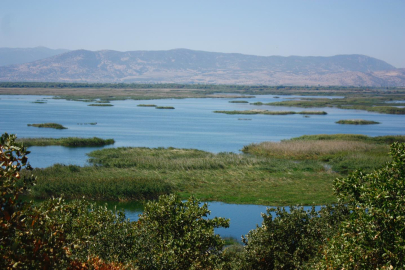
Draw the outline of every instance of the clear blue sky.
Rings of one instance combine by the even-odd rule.
[[[173,1],[101,0],[70,0],[66,1],[50,0],[0,0],[0,47],[17,47],[21,48],[41,46],[52,48],[99,50],[108,49],[121,51],[144,50],[165,50],[177,48],[221,52],[230,52],[268,56],[272,55],[327,56],[342,54],[363,54],[383,60],[397,67],[405,68],[405,0],[264,0],[260,1],[252,0],[241,1],[235,0]]]

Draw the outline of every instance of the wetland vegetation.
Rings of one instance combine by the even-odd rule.
[[[86,106],[91,106],[106,107],[110,107],[114,105],[107,103],[98,103],[94,104],[90,104]]]
[[[37,185],[32,188],[32,195],[39,198],[63,195],[69,198],[77,198],[81,197],[110,200],[140,200],[174,192],[179,194],[184,199],[192,195],[207,201],[220,201],[232,203],[272,205],[311,204],[322,204],[336,202],[333,194],[332,183],[335,178],[345,176],[357,169],[369,172],[391,160],[388,155],[389,145],[392,141],[405,141],[405,136],[370,137],[359,135],[319,135],[317,136],[305,136],[277,143],[252,144],[243,148],[244,154],[226,153],[215,154],[193,149],[159,148],[136,148],[130,147],[101,149],[91,152],[89,161],[91,165],[82,167],[71,165],[67,166],[58,164],[47,168],[33,170],[39,179]]]
[[[241,100],[238,100],[234,101],[229,101],[229,103],[250,103],[247,101]]]
[[[381,123],[379,122],[369,120],[357,119],[347,119],[345,120],[340,120],[335,123],[339,124],[343,124],[360,125],[379,124]]]
[[[25,147],[36,146],[42,146],[59,145],[69,147],[77,147],[96,146],[100,146],[107,145],[115,143],[114,139],[102,139],[97,137],[89,138],[67,137],[65,138],[20,138],[16,141],[19,143],[23,143]]]
[[[404,184],[405,144],[396,142],[390,146],[390,162],[368,174],[357,171],[345,177],[335,179],[332,183],[335,199],[342,203],[322,207],[319,211],[311,210],[306,211],[301,207],[268,209],[266,214],[262,214],[263,224],[242,237],[243,245],[227,242],[214,232],[214,228],[225,228],[229,226],[229,220],[220,217],[208,218],[209,212],[208,205],[191,196],[185,202],[178,195],[163,195],[156,201],[148,202],[138,221],[130,222],[122,212],[93,204],[83,199],[66,202],[62,197],[49,199],[37,204],[20,201],[19,196],[29,191],[36,181],[27,162],[27,150],[15,141],[15,136],[4,133],[0,139],[0,217],[1,231],[0,267],[6,269],[18,267],[30,269],[252,269],[400,269],[405,267],[403,260],[405,253],[402,247],[405,240],[404,230],[405,206]],[[293,141],[315,142],[321,140],[329,142],[344,138],[360,143],[366,142],[381,145],[394,139],[404,140],[403,136],[399,137],[389,136],[372,138],[355,135],[345,136],[337,135],[331,136],[321,135],[297,138]],[[174,150],[177,159],[187,156],[204,157],[207,153],[196,150],[166,149],[153,149],[153,151],[163,151],[163,156],[171,156]],[[113,155],[99,151],[93,158],[101,166],[108,168],[116,166]],[[222,168],[210,163],[187,164],[183,161],[178,163],[174,167],[201,168],[214,166],[213,171]],[[162,165],[160,161],[156,161],[152,151],[149,161],[141,163],[141,167],[149,167],[149,163]],[[125,165],[132,168],[138,161],[127,160]],[[340,150],[329,149],[322,154],[337,154]],[[72,166],[70,172],[78,172],[79,168]],[[368,147],[358,146],[358,151],[363,151]],[[349,146],[339,146],[344,153]],[[266,195],[271,196],[276,192],[272,191]],[[117,154],[125,154],[126,149]],[[241,164],[245,162],[239,157]]]
[[[252,105],[263,105],[280,106],[301,107],[306,108],[319,107],[336,107],[342,109],[349,109],[364,110],[372,112],[384,113],[389,114],[405,114],[405,108],[399,107],[392,103],[389,103],[393,105],[389,107],[387,101],[392,101],[393,97],[388,96],[379,96],[375,97],[371,96],[365,96],[347,97],[340,99],[305,98],[298,100],[290,100],[278,102],[264,103],[260,102],[252,103]],[[398,99],[401,98],[397,96]]]
[[[155,107],[158,105],[150,104],[140,104],[136,106],[140,107]]]
[[[233,111],[214,111],[214,113],[219,113],[235,115],[243,114],[246,115],[253,115],[257,114],[270,115],[289,115],[294,114],[313,115],[326,115],[327,113],[323,111],[303,111],[299,112],[291,111],[278,111],[258,110],[247,110],[241,111],[235,110]]]
[[[157,106],[154,108],[159,109],[176,109],[174,107],[170,106]]]
[[[43,123],[41,124],[27,124],[27,126],[31,126],[41,128],[45,128],[62,129],[67,129],[67,128],[60,124],[56,123]]]

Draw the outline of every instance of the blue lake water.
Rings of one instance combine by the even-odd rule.
[[[171,99],[140,101],[128,100],[111,102],[114,107],[88,107],[88,103],[54,99],[52,97],[34,96],[2,95],[0,99],[0,133],[6,132],[15,134],[19,137],[91,137],[112,138],[117,142],[109,147],[121,147],[128,146],[194,148],[212,152],[238,152],[245,145],[267,141],[277,141],[310,134],[334,134],[339,133],[362,134],[371,136],[394,135],[405,135],[405,115],[389,115],[356,110],[347,110],[332,108],[312,108],[307,110],[318,110],[326,111],[328,115],[312,115],[306,118],[301,115],[229,115],[212,113],[216,110],[240,110],[263,109],[277,111],[303,111],[307,109],[300,108],[271,106],[256,106],[248,104],[230,103],[231,98],[182,99]],[[219,229],[215,231],[223,236],[231,236],[238,238],[262,223],[261,213],[266,213],[266,206],[225,204],[217,202],[209,202],[209,208],[212,212],[211,217],[217,216],[231,218],[231,227],[227,229]],[[30,147],[29,161],[33,167],[46,167],[56,163],[84,165],[87,159],[86,153],[104,147],[71,148],[55,146]],[[275,102],[298,97],[264,95],[242,100],[252,102]],[[334,122],[344,119],[361,119],[377,121],[381,123],[377,125],[339,125]],[[56,122],[68,128],[64,130],[30,127],[26,124]],[[135,207],[125,207],[127,216],[133,221],[143,209]],[[148,107],[137,107],[138,104],[154,104],[160,106],[174,106],[175,110],[160,110]],[[31,103],[37,100],[45,99],[47,104]],[[98,125],[88,125],[94,122]]]
[[[0,132],[16,133],[18,137],[51,137],[55,138],[71,136],[113,138],[117,142],[109,147],[135,146],[152,147],[194,148],[216,153],[221,152],[238,152],[245,145],[267,141],[278,141],[308,134],[327,134],[342,133],[363,134],[372,136],[405,134],[405,115],[391,115],[374,113],[357,110],[345,110],[333,108],[312,108],[308,110],[325,110],[328,115],[312,115],[307,118],[300,115],[231,115],[212,113],[216,110],[239,110],[262,109],[278,111],[284,110],[303,111],[303,108],[271,106],[256,106],[248,104],[230,103],[231,98],[179,99],[171,99],[140,101],[128,100],[111,102],[114,107],[89,107],[89,103],[54,99],[46,99],[46,104],[31,103],[37,100],[52,97],[34,96],[2,95],[0,99]],[[46,167],[56,163],[84,165],[87,159],[86,153],[99,148],[69,148],[56,146],[31,147],[29,159],[32,167]],[[382,122],[377,125],[339,125],[334,122],[343,119],[362,119]],[[253,102],[269,102],[290,99],[295,96],[280,96],[276,98],[270,94],[242,100]],[[68,128],[64,130],[30,127],[26,124],[56,122]],[[150,107],[137,107],[138,104],[155,104],[159,106],[174,106],[175,110],[161,110]],[[94,122],[98,125],[88,125]]]
[[[263,220],[261,213],[267,214],[267,210],[268,206],[256,205],[248,205],[228,204],[220,202],[208,202],[208,209],[212,212],[207,218],[221,217],[230,219],[230,228],[219,228],[215,229],[215,233],[219,234],[223,237],[233,237],[240,241],[242,235],[246,235],[249,231],[256,228],[256,226],[261,226]],[[118,210],[121,206],[125,210],[126,216],[132,221],[138,220],[138,216],[142,213],[143,209],[141,203],[129,205],[125,203],[118,206]],[[308,211],[312,208],[308,205],[303,208]],[[317,206],[314,208],[318,211],[322,206]],[[275,217],[275,212],[270,212],[273,217]]]

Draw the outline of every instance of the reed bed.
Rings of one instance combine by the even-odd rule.
[[[381,147],[373,144],[361,142],[349,141],[300,141],[295,141],[269,142],[265,142],[258,144],[252,144],[243,148],[242,152],[249,153],[253,153],[257,155],[281,158],[306,159],[317,159],[322,156],[329,155],[334,155],[341,152],[360,151],[376,151],[376,149]],[[389,147],[383,147],[387,149]]]
[[[90,106],[103,107],[109,107],[113,106],[112,104],[104,103],[96,103],[94,104],[89,104],[86,106]]]
[[[159,195],[171,193],[174,190],[172,186],[154,175],[147,177],[140,177],[135,174],[130,174],[121,170],[101,170],[95,167],[82,167],[71,165],[65,165],[57,164],[53,166],[45,169],[34,169],[33,174],[37,176],[37,185],[32,188],[31,195],[36,198],[46,198],[63,195],[67,198],[82,198],[83,196],[89,199],[102,200],[111,200],[120,201],[133,200],[156,199]]]
[[[67,128],[60,124],[56,123],[43,123],[41,124],[27,124],[27,126],[31,126],[41,128],[45,128],[62,129],[67,129]]]
[[[340,120],[335,123],[339,124],[343,124],[360,125],[379,124],[381,123],[379,122],[374,121],[359,119],[346,119],[344,120]]]
[[[156,106],[155,109],[176,109],[174,107],[170,106]]]
[[[345,175],[359,169],[365,172],[370,172],[375,169],[382,166],[391,160],[388,154],[389,150],[389,144],[395,141],[403,141],[405,136],[393,136],[371,137],[360,135],[353,135],[337,134],[335,135],[310,135],[283,141],[278,143],[272,142],[265,142],[258,144],[252,144],[244,147],[241,151],[257,156],[261,156],[294,160],[315,160],[324,162],[325,166],[329,167],[334,171]]]
[[[94,166],[81,167],[56,165],[45,169],[37,169],[33,172],[38,178],[38,183],[33,189],[33,195],[38,197],[55,196],[63,194],[67,197],[76,197],[85,196],[89,198],[116,200],[135,200],[156,194],[175,192],[186,198],[192,194],[203,200],[211,200],[238,203],[252,203],[272,205],[277,205],[303,203],[324,203],[334,201],[332,190],[332,181],[338,174],[327,171],[321,163],[312,161],[296,162],[241,154],[227,153],[214,154],[202,151],[190,149],[160,148],[151,149],[147,148],[119,148],[98,150],[91,153],[91,161]],[[143,194],[143,190],[148,190],[147,194]],[[111,186],[111,191],[106,190]]]
[[[229,103],[250,103],[247,101],[241,100],[238,100],[234,101],[229,101]]]
[[[114,139],[102,139],[97,137],[89,138],[67,137],[63,138],[19,138],[17,141],[24,144],[24,146],[28,147],[33,146],[44,146],[57,145],[69,147],[77,147],[96,146],[100,146],[107,145],[115,143]]]
[[[136,106],[140,107],[157,107],[157,105],[153,104],[140,104]]]
[[[252,103],[252,105],[261,105],[282,106],[301,107],[305,108],[318,107],[335,107],[343,109],[352,109],[363,110],[388,114],[405,114],[405,108],[401,108],[394,106],[387,106],[385,102],[390,98],[387,97],[383,98],[367,97],[357,97],[353,98],[333,99],[310,99],[292,100],[277,102],[268,103],[264,103],[260,102]]]
[[[287,140],[288,141],[301,141],[305,140],[310,141],[324,140],[331,141],[335,140],[348,141],[359,141],[378,144],[391,144],[394,142],[405,142],[405,135],[391,135],[371,137],[366,135],[354,134],[319,134],[317,135],[305,135]]]
[[[214,113],[219,113],[235,115],[236,114],[253,115],[257,114],[270,115],[290,115],[294,114],[313,115],[325,115],[328,113],[324,111],[303,111],[299,112],[291,111],[278,111],[258,110],[251,110],[239,111],[235,110],[233,111],[214,111]]]
[[[361,135],[328,135],[305,136],[278,143],[268,143],[254,144],[244,147],[245,154],[225,153],[215,154],[193,149],[159,148],[137,148],[129,147],[101,149],[90,153],[90,165],[86,167],[57,165],[43,169],[36,169],[34,173],[38,178],[38,184],[32,188],[34,196],[42,198],[64,194],[67,197],[77,198],[83,196],[96,199],[115,200],[139,200],[173,192],[178,193],[183,199],[193,195],[202,200],[252,204],[275,205],[302,204],[317,204],[332,203],[336,201],[332,188],[333,179],[345,176],[354,170],[359,168],[365,171],[373,170],[391,159],[388,156],[388,142],[394,139],[405,137],[397,136],[369,137]]]

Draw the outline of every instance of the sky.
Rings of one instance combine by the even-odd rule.
[[[180,48],[215,52],[238,53],[266,56],[276,55],[285,56],[295,55],[302,56],[330,56],[342,54],[361,54],[381,59],[398,68],[405,68],[405,0],[232,0],[176,1],[158,0],[113,0],[0,0],[0,47],[27,48],[42,46],[54,49],[70,49],[133,51],[138,50],[166,50]]]

